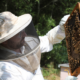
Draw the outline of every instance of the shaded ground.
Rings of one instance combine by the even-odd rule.
[[[52,74],[46,77],[43,77],[47,80],[60,80],[60,77],[54,74]]]
[[[45,79],[48,80],[60,80],[60,69],[56,69],[52,67],[48,67],[50,68],[42,68],[42,72]]]

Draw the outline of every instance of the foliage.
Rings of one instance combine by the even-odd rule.
[[[20,15],[24,14],[25,13],[29,13],[33,16],[33,20],[36,30],[39,36],[40,34],[40,36],[44,35],[51,29],[57,25],[58,25],[60,20],[64,15],[69,14],[70,14],[77,2],[79,2],[79,0],[0,0],[0,12],[5,11],[10,11],[15,14],[19,16]],[[54,64],[55,68],[58,64],[68,62],[67,56],[67,52],[66,47],[65,38],[61,43],[57,44],[54,45],[54,49],[50,52],[48,53],[42,54],[41,64],[42,66],[46,66],[51,62],[53,62],[53,66]]]
[[[54,63],[53,62],[54,67],[58,67],[58,64],[65,63],[69,62],[68,61],[68,59],[67,52],[65,38],[61,43],[57,44],[56,43],[53,47],[53,50],[52,51],[45,54],[42,54],[42,58],[41,62],[42,66],[46,66],[47,68],[47,64],[51,64],[49,63],[53,61]],[[53,15],[52,16],[55,21],[55,25],[58,25],[60,20],[64,15],[69,14],[71,13],[76,4],[79,0],[74,1],[76,0],[71,1],[73,0],[60,0],[58,1],[54,4],[53,10],[54,9]]]
[[[61,43],[57,44],[56,43],[53,47],[53,50],[52,51],[45,54],[46,53],[42,54],[42,58],[43,60],[44,58],[44,63],[42,59],[41,61],[42,61],[42,66],[46,66],[47,68],[47,64],[51,64],[49,63],[53,61],[54,63],[53,62],[54,67],[58,67],[58,64],[65,63],[69,62],[68,61],[67,56],[68,58],[67,53],[67,51],[65,41],[64,39]],[[47,56],[46,57],[46,55],[47,55]]]

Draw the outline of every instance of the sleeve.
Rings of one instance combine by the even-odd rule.
[[[66,21],[70,15],[67,15],[63,17],[60,22],[59,25],[58,25],[49,31],[48,32],[45,36],[41,36],[39,37],[40,39],[40,49],[42,53],[51,51],[53,49],[53,45],[59,43],[65,38],[65,34],[64,25]]]

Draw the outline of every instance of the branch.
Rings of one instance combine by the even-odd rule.
[[[40,9],[40,0],[39,0],[38,5],[38,15],[39,17]]]
[[[52,3],[54,3],[58,0],[54,0],[53,2],[53,0],[47,4],[43,7],[40,9],[42,9],[48,6],[49,4],[50,6],[50,3],[54,2]]]
[[[5,9],[7,12],[8,8],[8,0],[6,0],[5,5]]]

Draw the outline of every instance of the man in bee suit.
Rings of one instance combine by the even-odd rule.
[[[57,26],[49,31],[45,36],[42,36],[38,37],[38,35],[37,35],[35,30],[34,27],[32,20],[32,16],[29,14],[25,14],[20,16],[16,16],[10,12],[6,11],[1,13],[0,14],[0,80],[44,80],[44,79],[41,72],[40,67],[40,65],[41,53],[48,52],[52,50],[53,49],[53,45],[57,43],[60,43],[65,37],[65,33],[64,26],[63,26],[65,22],[69,16],[70,15],[64,16],[61,20],[61,21],[58,26]],[[73,80],[71,79],[75,77],[69,78],[71,76],[66,77],[70,79],[66,79],[69,80]],[[72,79],[75,80],[77,79]]]

